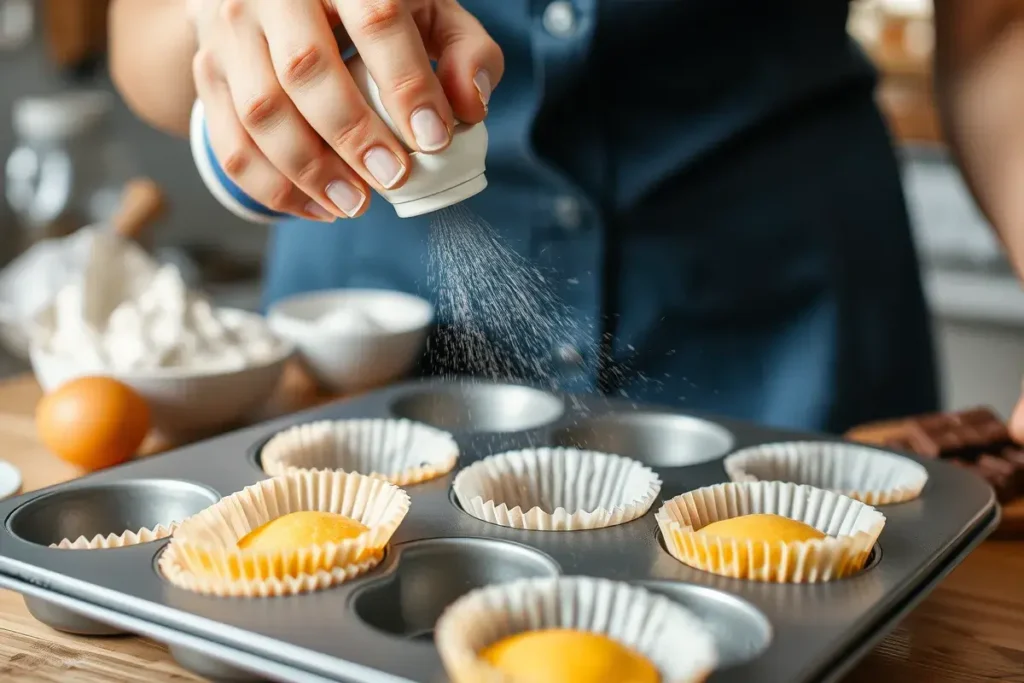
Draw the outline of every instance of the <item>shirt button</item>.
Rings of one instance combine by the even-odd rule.
[[[546,30],[555,37],[564,38],[572,35],[576,27],[576,17],[571,3],[567,0],[555,0],[546,7],[543,16],[543,24]]]
[[[557,197],[554,203],[554,215],[557,222],[563,229],[571,231],[578,229],[582,222],[582,214],[580,204],[578,200],[571,196]]]

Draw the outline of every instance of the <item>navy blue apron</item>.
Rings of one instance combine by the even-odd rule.
[[[929,324],[892,142],[873,100],[876,72],[846,33],[847,0],[554,0],[462,0],[503,47],[508,71],[489,104],[488,189],[466,203],[499,230],[503,239],[542,271],[577,321],[575,339],[558,338],[548,350],[560,387],[574,391],[599,391],[784,426],[835,432],[864,421],[930,410],[938,404]],[[401,219],[377,196],[364,219],[330,225],[287,220],[274,228],[268,257],[266,303],[296,292],[339,287],[397,289],[437,300],[426,256],[430,217]],[[456,352],[431,353],[424,372],[458,372]]]

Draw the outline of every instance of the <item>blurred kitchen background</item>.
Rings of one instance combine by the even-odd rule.
[[[186,143],[152,131],[133,117],[113,92],[103,61],[105,41],[105,0],[0,0],[0,156],[6,164],[0,183],[0,263],[6,262],[27,244],[48,232],[62,232],[106,218],[117,208],[125,182],[136,177],[150,178],[163,195],[166,209],[145,226],[147,240],[166,257],[177,260],[194,283],[210,292],[221,304],[256,309],[259,299],[259,268],[266,230],[240,222],[218,205],[201,184]],[[883,72],[878,97],[901,144],[907,191],[925,269],[923,276],[933,311],[941,358],[946,408],[986,403],[1006,415],[1019,395],[1024,364],[1024,295],[948,157],[931,100],[931,0],[854,0],[849,27]],[[0,376],[24,371],[27,365],[0,351]]]
[[[187,144],[152,130],[133,116],[113,90],[104,60],[106,45],[106,0],[0,0],[0,169],[0,265],[41,237],[64,233],[90,223],[106,222],[117,209],[126,182],[139,176],[151,180],[163,195],[163,208],[144,226],[147,245],[161,252],[160,257],[180,263],[188,280],[210,292],[221,304],[254,310],[259,306],[259,269],[267,229],[235,219],[212,198],[197,175]],[[0,349],[0,376],[27,370],[27,364]]]

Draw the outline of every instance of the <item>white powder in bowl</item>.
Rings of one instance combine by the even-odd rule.
[[[86,370],[107,371],[140,371],[164,368],[181,368],[200,371],[229,371],[267,362],[278,354],[281,345],[261,318],[236,311],[215,309],[202,295],[188,289],[177,268],[171,265],[161,266],[137,245],[110,234],[96,233],[82,277],[62,288],[51,305],[37,319],[44,337],[37,340],[45,350]]]
[[[371,313],[363,308],[353,304],[344,306],[333,310],[319,317],[316,322],[316,326],[333,331],[356,335],[361,335],[382,332],[384,328],[380,321]]]

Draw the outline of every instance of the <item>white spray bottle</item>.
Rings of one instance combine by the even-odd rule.
[[[488,137],[484,122],[473,125],[456,122],[451,143],[442,153],[429,154],[410,151],[411,167],[406,182],[402,187],[385,191],[381,194],[394,208],[398,216],[404,218],[422,215],[453,205],[479,193],[486,187],[485,165]],[[193,106],[190,128],[190,141],[193,158],[204,184],[218,201],[235,215],[249,222],[268,223],[288,217],[258,203],[247,195],[227,176],[214,154],[208,138],[203,105],[198,99]],[[402,136],[382,103],[379,90],[361,59],[357,54],[345,63],[365,99],[401,142]]]

